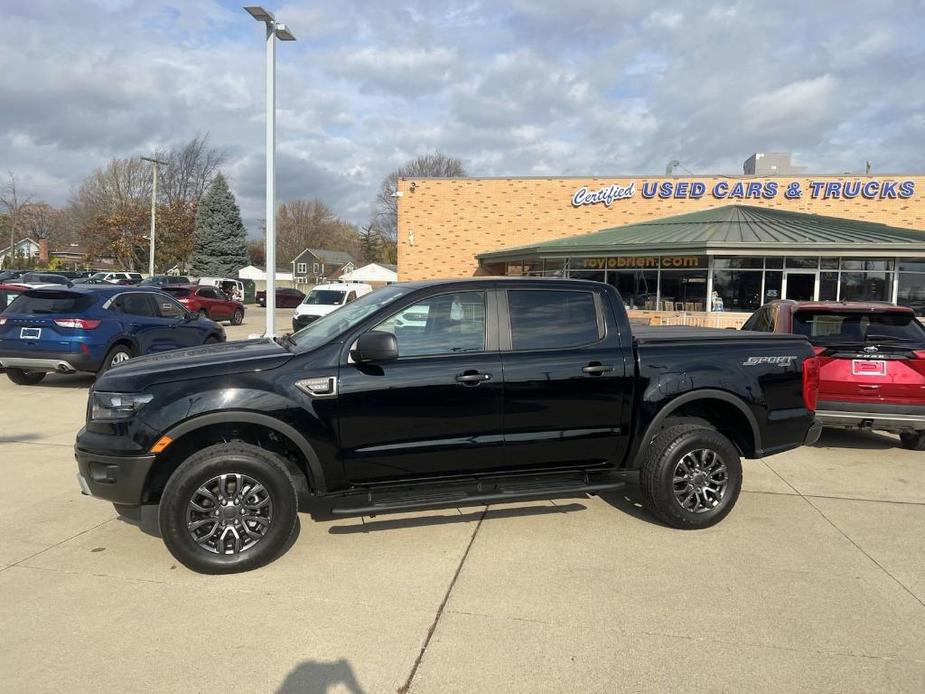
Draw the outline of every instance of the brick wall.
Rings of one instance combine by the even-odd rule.
[[[399,181],[399,197],[398,280],[472,276],[478,268],[475,254],[591,232],[611,227],[736,203],[877,222],[893,226],[925,230],[925,175],[872,175],[871,180],[915,181],[915,193],[910,199],[810,199],[809,181],[867,181],[868,177],[840,176],[725,177],[721,176],[681,178],[648,177],[588,178],[521,178],[413,179],[415,190],[410,191],[412,179]],[[717,181],[726,181],[731,186],[738,181],[776,181],[780,189],[775,199],[717,200],[709,193]],[[703,182],[708,192],[700,199],[643,199],[640,188],[643,181]],[[602,204],[571,207],[572,194],[582,185],[594,190],[612,184],[628,185],[636,182],[635,196],[614,202],[609,208]],[[803,198],[790,201],[783,196],[787,183],[800,182]]]

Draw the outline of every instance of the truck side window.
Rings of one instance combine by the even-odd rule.
[[[510,314],[512,345],[514,350],[570,348],[597,342],[601,338],[593,294],[588,291],[546,290],[509,290],[507,294]]]
[[[486,342],[486,297],[484,291],[467,291],[434,296],[403,310],[382,322],[374,330],[392,332],[397,338],[400,357],[437,355],[484,351]]]

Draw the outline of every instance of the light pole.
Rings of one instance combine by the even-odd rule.
[[[141,157],[141,160],[151,162],[153,179],[152,187],[151,210],[151,222],[149,244],[149,276],[153,276],[155,272],[155,239],[156,217],[157,181],[157,169],[158,163],[166,166],[168,162],[151,157]]]
[[[266,337],[275,336],[275,290],[276,284],[275,271],[276,267],[275,226],[275,39],[286,41],[294,41],[295,37],[284,24],[276,22],[273,14],[259,6],[245,6],[244,8],[254,19],[265,23],[266,27],[266,250]]]

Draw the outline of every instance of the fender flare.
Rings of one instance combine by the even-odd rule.
[[[252,424],[265,427],[274,431],[288,439],[299,449],[307,462],[310,479],[307,481],[316,494],[324,494],[326,490],[325,478],[319,458],[310,443],[293,427],[270,416],[255,412],[240,410],[226,412],[215,412],[195,416],[169,429],[165,434],[174,440],[198,429],[217,424],[233,424],[237,423]]]
[[[638,450],[643,451],[652,441],[666,419],[679,408],[688,403],[707,399],[720,400],[733,406],[745,416],[750,426],[755,452],[757,456],[762,450],[760,429],[753,412],[747,406],[741,397],[726,391],[715,389],[699,389],[689,391],[673,399],[658,412],[646,430]]]

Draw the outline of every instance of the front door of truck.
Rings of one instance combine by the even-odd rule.
[[[607,294],[595,289],[543,289],[517,288],[502,293],[500,302],[502,358],[505,377],[504,403],[505,459],[509,468],[527,468],[594,465],[621,460],[629,437],[629,416],[631,405],[633,366],[624,361],[626,353],[622,346]]]
[[[379,364],[342,363],[339,373],[337,408],[345,476],[351,481],[364,482],[484,471],[498,469],[503,465],[501,423],[503,377],[497,343],[496,315],[493,292],[486,290],[436,293],[397,310],[372,330],[392,332],[399,345],[399,359]]]

